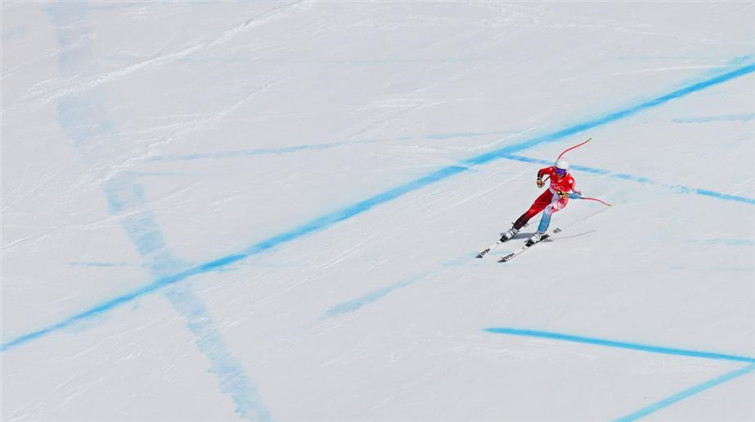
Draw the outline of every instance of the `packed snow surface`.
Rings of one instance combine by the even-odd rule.
[[[634,421],[755,421],[755,14],[755,2],[502,3],[498,2],[50,2],[4,1],[2,13],[2,421]],[[574,199],[550,223],[563,231],[505,264],[496,259],[522,246],[538,225],[539,215],[515,238],[481,259],[476,259],[540,194],[534,176],[565,149],[590,137],[593,141],[566,154],[582,194],[613,204]]]

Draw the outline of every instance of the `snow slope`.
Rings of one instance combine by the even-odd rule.
[[[2,421],[493,421],[755,421],[755,184],[755,4],[742,3],[254,2],[7,2],[2,8]],[[504,265],[494,259],[521,245],[539,219],[485,260],[474,259],[539,195],[533,176],[562,150],[589,137],[594,141],[568,155],[583,193],[614,203],[612,208],[576,199],[551,222],[564,232]]]

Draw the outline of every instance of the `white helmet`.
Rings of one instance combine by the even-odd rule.
[[[570,165],[568,161],[564,159],[558,159],[555,166],[558,169],[566,171],[568,171],[570,167]]]

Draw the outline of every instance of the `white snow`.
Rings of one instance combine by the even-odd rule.
[[[510,3],[490,2],[7,2],[2,8],[2,421],[632,421],[755,421],[755,25],[753,2]],[[582,193],[614,203],[613,208],[574,199],[551,223],[563,233],[502,265],[495,259],[520,246],[540,221],[537,215],[519,237],[480,261],[473,256],[496,239],[539,195],[534,174],[566,148],[592,136],[593,142],[568,154]]]

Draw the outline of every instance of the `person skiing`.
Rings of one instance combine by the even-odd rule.
[[[501,238],[493,244],[477,254],[475,258],[482,258],[491,251],[512,238],[527,224],[530,219],[539,213],[543,213],[537,232],[533,234],[524,247],[501,258],[498,262],[507,262],[545,237],[553,213],[565,208],[568,203],[569,199],[578,199],[598,202],[611,208],[612,204],[597,198],[583,196],[581,191],[576,187],[576,183],[569,171],[569,162],[561,158],[567,153],[590,142],[593,138],[588,138],[587,140],[568,148],[559,154],[554,165],[538,170],[536,182],[539,189],[544,186],[544,178],[548,177],[550,181],[549,188],[536,199],[530,208],[515,221],[509,230],[501,234]],[[555,229],[554,233],[559,231]]]
[[[517,219],[509,230],[503,233],[500,242],[504,242],[515,236],[524,225],[534,216],[543,211],[543,215],[541,219],[537,230],[529,240],[528,244],[538,243],[548,228],[552,214],[566,207],[570,198],[575,199],[581,198],[581,191],[577,189],[575,180],[569,172],[569,162],[559,158],[555,165],[538,170],[536,182],[538,188],[542,188],[545,183],[543,179],[546,175],[550,180],[549,188],[536,199],[530,208]]]

